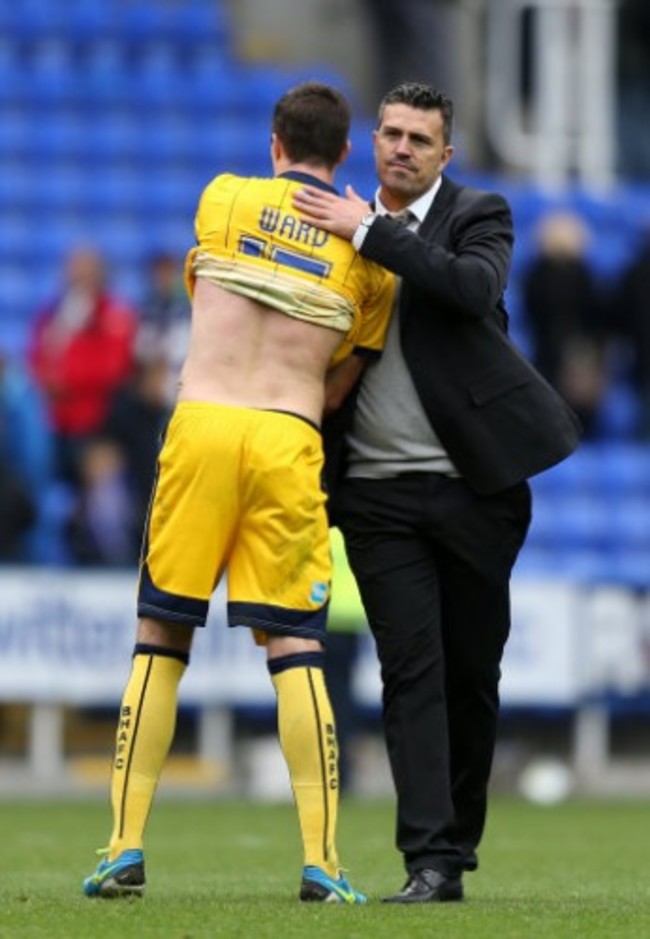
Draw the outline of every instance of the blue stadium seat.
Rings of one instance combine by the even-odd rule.
[[[80,84],[80,77],[71,46],[64,36],[46,36],[30,47],[24,63],[24,74],[25,92],[32,107],[48,108],[54,104],[74,101]]]
[[[373,197],[376,186],[376,180],[373,165],[360,160],[350,164],[346,161],[337,174],[336,185],[341,193],[347,184],[351,185],[360,196],[369,200]]]
[[[650,494],[638,496],[622,493],[616,496],[612,495],[607,501],[610,531],[610,549],[616,551],[634,551],[639,548],[650,551]],[[650,569],[648,575],[648,581],[650,585]]]
[[[155,5],[139,0],[132,0],[132,2],[123,5],[120,26],[123,37],[130,41],[139,41],[151,39],[161,33],[161,11],[156,9]]]
[[[33,120],[25,107],[15,101],[0,103],[0,125],[2,129],[3,143],[2,149],[3,153],[0,159],[16,160],[29,152],[34,126]],[[2,80],[0,75],[0,85]]]
[[[538,495],[533,502],[533,516],[528,539],[536,546],[564,548],[602,548],[609,543],[611,536],[610,513],[606,501],[593,495],[581,495],[575,494]]]
[[[91,172],[94,164],[119,160],[125,161],[135,159],[140,155],[141,142],[146,130],[134,116],[123,111],[106,109],[101,120],[88,120],[84,122],[82,148]]]
[[[548,192],[526,183],[506,185],[505,181],[498,187],[508,199],[512,210],[514,223],[518,232],[527,231],[532,234],[542,216],[553,209],[559,209],[565,207],[565,200],[551,196]]]
[[[61,211],[56,214],[56,224],[42,225],[33,225],[30,250],[38,263],[49,265],[57,263],[62,265],[68,252],[78,245],[94,242],[96,232],[90,225],[82,213]]]
[[[119,31],[121,15],[121,6],[104,0],[66,0],[68,35],[71,40],[82,41],[108,36]]]
[[[584,442],[571,457],[533,478],[531,484],[534,493],[559,495],[599,490],[600,470],[602,456],[600,452]]]
[[[245,175],[269,175],[271,171],[270,150],[270,129],[268,117],[256,119],[244,115],[236,116],[217,115],[197,128],[196,139],[197,165],[199,173],[205,182],[222,171]]]
[[[41,519],[38,542],[35,547],[36,559],[38,563],[56,566],[68,566],[72,560],[70,551],[65,535],[65,529],[73,511],[75,499],[73,488],[67,484],[60,482],[52,482],[44,492],[41,503]]]
[[[169,102],[180,99],[182,88],[181,80],[174,69],[164,70],[141,70],[135,65],[130,74],[130,85],[131,103],[133,107],[138,109],[145,117],[151,113],[151,109],[169,106]]]
[[[113,214],[127,212],[135,207],[141,198],[141,179],[139,173],[108,163],[103,172],[94,175],[90,174],[88,180],[90,184],[87,191],[85,205],[89,212],[103,211],[107,217]]]
[[[22,61],[20,52],[16,43],[12,41],[11,33],[7,31],[0,34],[0,77],[4,80],[13,76],[22,70]]]
[[[615,381],[608,391],[598,413],[595,424],[595,433],[598,438],[606,440],[632,440],[635,436],[639,427],[640,415],[640,405],[637,395],[626,381]]]
[[[606,553],[587,547],[580,549],[561,549],[558,553],[558,558],[564,578],[573,582],[588,584],[617,583],[617,575],[611,564],[611,559]]]
[[[129,261],[113,262],[111,268],[111,281],[115,294],[136,305],[150,287],[143,259],[139,259],[133,262]]]
[[[0,349],[12,355],[22,355],[26,345],[30,315],[30,293],[34,284],[33,265],[25,257],[20,263],[16,261],[6,264],[0,264]]]
[[[19,213],[31,199],[33,176],[29,168],[23,162],[11,158],[11,160],[0,160],[0,202],[3,207],[3,220],[0,229],[0,244],[7,250],[13,253],[15,246],[11,224],[6,215],[15,208]]]
[[[153,166],[172,161],[182,164],[186,164],[192,161],[198,145],[198,128],[193,127],[189,121],[176,115],[170,115],[163,112],[152,123],[141,126],[141,131],[138,142],[138,156],[144,163]]]
[[[29,334],[27,324],[30,311],[28,303],[25,303],[24,294],[12,309],[12,318],[0,318],[0,350],[10,357],[20,360],[24,359],[28,348]]]
[[[96,241],[105,255],[110,266],[125,264],[142,263],[147,257],[149,253],[148,233],[143,225],[132,219],[125,219],[118,216],[111,219],[101,232],[97,233]]]
[[[30,272],[30,266],[27,258],[24,263],[3,264],[0,268],[0,309],[12,319],[16,304],[20,303],[27,290],[30,280],[33,276]]]
[[[227,4],[218,0],[188,0],[181,4],[170,5],[167,20],[165,26],[167,33],[177,42],[193,43],[202,42],[208,39],[216,45],[224,47],[231,43],[231,31],[228,15]]]
[[[594,451],[598,464],[598,479],[603,493],[606,497],[615,496],[621,493],[640,494],[644,493],[650,497],[650,444],[615,441],[599,444]]]
[[[84,43],[80,47],[76,63],[76,77],[75,100],[90,122],[99,119],[105,108],[132,107],[131,99],[134,92],[134,82],[125,45],[117,34]]]
[[[32,218],[23,205],[10,208],[4,200],[4,191],[0,189],[0,198],[3,198],[4,208],[2,223],[0,227],[0,264],[14,264],[18,258],[29,256],[34,234],[34,224]]]
[[[65,3],[53,3],[49,0],[22,0],[18,3],[8,2],[0,5],[11,9],[4,12],[0,21],[5,28],[10,29],[13,37],[20,40],[34,41],[36,39],[54,37],[64,35],[70,24]],[[9,14],[12,18],[7,22]]]
[[[188,215],[187,217],[163,218],[156,224],[155,232],[149,232],[147,250],[149,256],[157,250],[169,252],[176,255],[180,260],[184,260],[186,254],[195,244],[193,225],[193,216]]]
[[[90,189],[90,180],[86,174],[80,172],[78,166],[71,164],[58,164],[50,163],[50,172],[45,171],[34,175],[31,190],[31,204],[35,207],[36,212],[49,219],[51,224],[53,220],[53,214],[60,211],[69,212],[73,210],[78,210],[84,206]]]
[[[197,122],[204,118],[210,121],[222,116],[242,115],[249,112],[247,95],[241,81],[242,69],[223,58],[213,60],[204,59],[190,65],[186,70],[179,71],[176,80],[175,95],[183,110],[193,121]]]
[[[141,43],[159,39],[170,41],[176,44],[200,41],[210,38],[224,43],[229,41],[230,32],[224,4],[215,0],[183,0],[183,2],[153,2],[145,0],[130,0],[129,4],[123,4],[121,8],[120,27],[123,36],[131,43]]]
[[[648,591],[650,564],[650,549],[623,549],[613,553],[607,558],[606,575],[601,579],[637,591]]]
[[[527,542],[536,546],[547,547],[553,544],[555,531],[555,519],[554,498],[543,493],[535,494],[532,505],[532,517]]]
[[[514,576],[518,578],[529,578],[550,577],[575,583],[589,584],[615,582],[616,574],[607,553],[591,548],[566,548],[562,547],[542,548],[526,544],[521,552],[514,571]]]
[[[559,466],[532,479],[534,522],[530,537],[548,539],[554,530],[554,515],[563,512],[567,500],[576,499],[584,505],[586,500],[594,500],[609,513],[609,542],[614,541],[627,530],[635,543],[650,538],[650,445],[629,443],[604,442],[597,444],[585,444],[570,458]],[[571,510],[566,517],[573,518]]]
[[[513,574],[515,578],[524,577],[561,576],[563,572],[561,555],[556,549],[535,545],[530,538],[525,544],[517,560]]]
[[[194,174],[175,169],[164,171],[156,170],[147,176],[143,174],[140,185],[139,204],[147,215],[151,214],[157,217],[164,215],[174,217],[183,216],[191,221],[197,205],[201,189],[196,180]]]
[[[34,159],[45,161],[48,165],[53,160],[60,158],[69,158],[83,152],[87,133],[87,129],[83,121],[73,109],[58,109],[57,114],[52,114],[50,119],[32,119],[32,128],[29,143],[29,156]]]

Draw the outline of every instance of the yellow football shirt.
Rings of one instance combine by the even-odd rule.
[[[343,342],[337,349],[331,364],[339,363],[353,351],[362,354],[378,353],[383,346],[394,298],[394,276],[378,265],[360,256],[348,241],[320,230],[302,220],[293,208],[291,195],[305,183],[334,191],[331,187],[306,174],[290,172],[274,178],[240,177],[228,174],[218,176],[208,184],[201,196],[195,221],[197,246],[189,252],[186,264],[186,283],[191,296],[196,277],[208,278],[223,288],[248,297],[297,318],[344,334]]]

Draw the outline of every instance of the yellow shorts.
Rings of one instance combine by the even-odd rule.
[[[227,570],[228,620],[230,626],[246,625],[263,634],[287,635],[324,640],[331,576],[328,524],[322,483],[323,455],[320,431],[308,421],[294,414],[196,402],[182,402],[176,406],[165,435],[145,534],[138,592],[138,615],[196,626],[205,625],[211,596],[223,573]]]

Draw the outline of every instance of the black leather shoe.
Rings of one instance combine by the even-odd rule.
[[[472,872],[477,870],[479,865],[478,857],[476,853],[472,850],[467,853],[463,856],[463,868],[465,871]]]
[[[392,903],[421,903],[436,902],[459,901],[463,899],[463,885],[460,877],[454,878],[447,877],[434,869],[423,869],[411,873],[405,885],[401,891],[392,896],[383,898],[383,902]]]

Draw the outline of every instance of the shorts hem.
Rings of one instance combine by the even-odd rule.
[[[281,624],[251,616],[240,616],[228,620],[228,627],[233,628],[241,626],[262,632],[269,635],[311,639],[324,643],[326,639],[326,634],[324,629],[294,625]]]
[[[206,618],[197,616],[193,614],[178,612],[173,612],[163,608],[146,603],[139,603],[137,607],[137,613],[138,617],[146,616],[171,622],[199,627],[204,627],[206,622]]]

